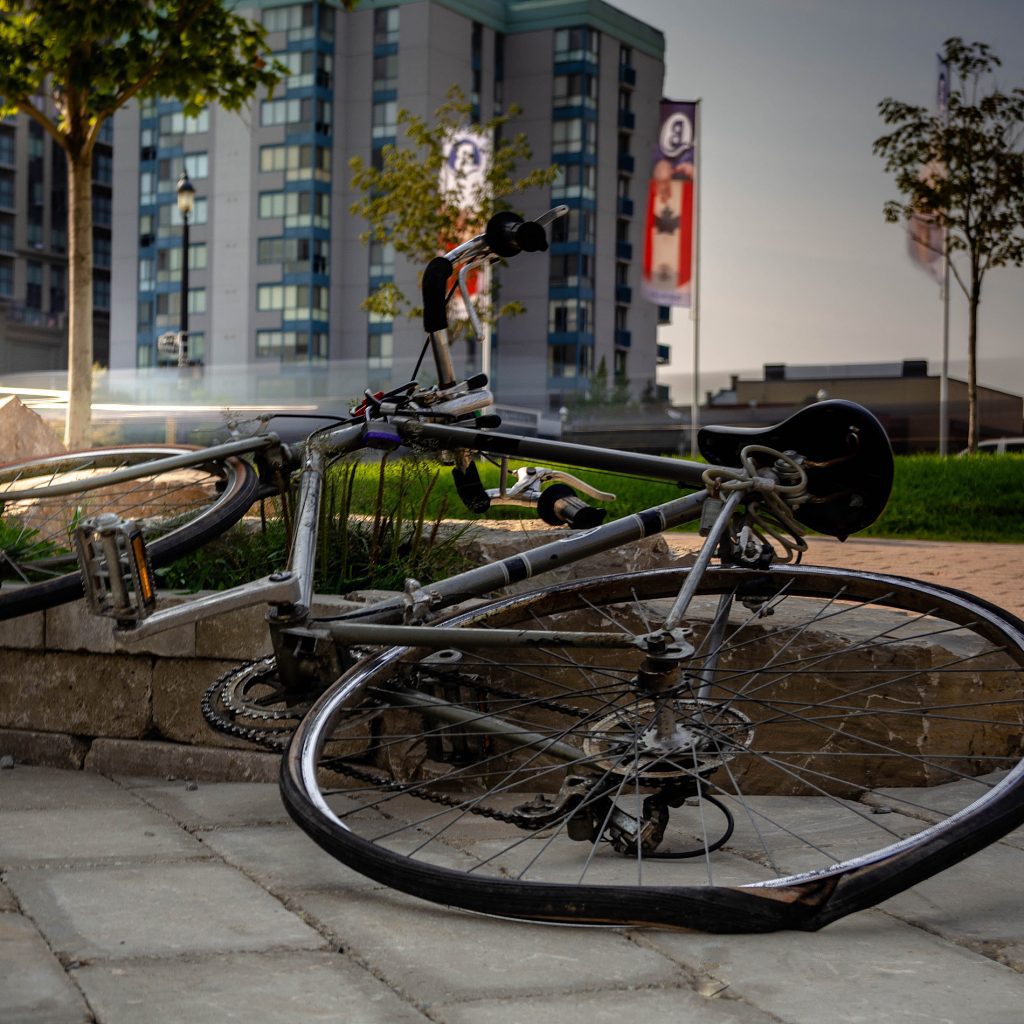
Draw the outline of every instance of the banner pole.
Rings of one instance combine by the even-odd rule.
[[[692,266],[692,282],[691,318],[693,325],[693,377],[692,382],[690,456],[695,457],[698,453],[697,437],[700,424],[700,378],[699,357],[700,335],[700,215],[702,179],[701,174],[702,127],[701,98],[695,101],[694,204],[694,220]]]

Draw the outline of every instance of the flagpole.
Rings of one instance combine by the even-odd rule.
[[[943,313],[942,360],[940,379],[939,414],[939,448],[940,456],[948,456],[949,384],[948,368],[949,356],[949,300],[950,266],[949,231],[948,223],[944,223],[942,235],[943,243],[943,283],[942,287]],[[939,114],[942,119],[944,129],[948,129],[949,121],[948,98],[949,87],[948,76],[949,69],[942,55],[938,55],[938,68],[936,100]],[[944,170],[948,175],[948,167]]]
[[[693,370],[691,404],[691,425],[690,454],[692,458],[698,454],[697,436],[700,424],[699,406],[700,392],[699,359],[700,313],[699,307],[700,283],[700,245],[701,151],[703,146],[701,107],[702,100],[698,98],[695,102],[695,137],[696,141],[694,157],[694,232],[693,237],[691,318],[693,325]]]
[[[950,267],[948,237],[948,228],[943,228],[943,247],[944,257],[942,294],[943,298],[943,320],[942,357],[940,379],[939,414],[939,456],[947,456],[949,452],[948,424],[949,416],[949,377],[948,373],[949,355],[949,299]]]

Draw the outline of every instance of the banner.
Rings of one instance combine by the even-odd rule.
[[[907,219],[907,233],[908,251],[911,258],[941,284],[944,278],[944,239],[942,227],[938,224],[933,213],[914,213]],[[939,55],[937,73],[936,103],[938,115],[945,125],[948,117],[949,71],[947,63]],[[935,161],[920,169],[919,177],[930,184],[945,176],[946,168],[940,163]]]
[[[660,108],[660,128],[648,188],[642,282],[642,294],[650,301],[662,306],[691,306],[694,252],[695,148],[697,144],[697,103],[662,100]]]
[[[467,129],[453,133],[443,144],[444,162],[439,173],[439,191],[470,218],[478,213],[480,199],[486,186],[491,150],[491,141],[487,136],[471,132]],[[488,302],[490,277],[488,268],[479,268],[470,272],[466,280],[468,293],[480,312],[484,313]],[[441,254],[449,246],[464,241],[476,233],[467,226],[458,229],[456,238],[442,239]],[[453,319],[467,319],[468,315],[461,294],[456,292],[450,308]]]

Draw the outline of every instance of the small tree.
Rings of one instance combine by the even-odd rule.
[[[395,251],[421,269],[437,254],[482,231],[492,214],[508,207],[507,197],[533,188],[550,186],[557,173],[557,167],[539,168],[515,178],[516,163],[532,157],[526,138],[521,132],[506,140],[502,129],[522,111],[516,106],[481,123],[472,121],[471,107],[457,86],[452,87],[430,123],[404,109],[398,113],[398,124],[403,127],[407,145],[384,147],[381,168],[376,168],[357,157],[351,159],[352,183],[363,195],[349,210],[370,224],[360,237],[363,242],[392,242]],[[460,132],[492,140],[481,182],[474,186],[467,186],[468,170],[461,161],[453,168],[449,188],[440,187],[440,173],[447,160],[446,146]],[[403,294],[392,281],[376,289],[362,306],[387,318],[405,314],[412,319],[422,313],[418,303]],[[501,316],[522,310],[520,303],[508,303],[491,313],[489,307],[479,311],[492,321]]]
[[[889,222],[909,221],[916,216],[925,216],[942,230],[953,276],[967,298],[969,311],[968,364],[968,449],[976,452],[978,439],[977,386],[977,349],[978,317],[984,276],[989,269],[1006,265],[1021,266],[1024,261],[1024,88],[1002,92],[994,81],[993,73],[1002,63],[984,43],[966,43],[955,37],[945,42],[943,57],[948,71],[950,87],[945,115],[887,98],[878,105],[883,121],[895,130],[874,142],[874,152],[883,158],[904,198],[885,203],[884,214]]]
[[[284,67],[266,62],[263,27],[231,12],[231,0],[0,0],[0,117],[21,112],[36,121],[66,151],[68,172],[69,400],[65,441],[74,448],[88,444],[91,414],[93,345],[92,258],[92,165],[94,149],[102,124],[129,101],[159,96],[178,99],[189,116],[214,102],[233,112],[241,108],[261,85],[272,89]]]

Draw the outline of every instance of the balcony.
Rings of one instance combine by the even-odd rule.
[[[632,111],[619,109],[618,123],[620,128],[632,131],[635,127],[635,115]]]
[[[627,285],[617,284],[615,290],[615,299],[617,303],[627,305],[631,303],[632,299],[632,289]]]
[[[614,343],[617,348],[631,348],[631,332],[628,330],[616,330],[614,333]]]
[[[636,69],[629,65],[620,64],[619,69],[619,80],[621,84],[631,87],[634,87],[636,83]]]
[[[632,244],[627,242],[616,242],[616,259],[622,261],[632,261],[633,248]]]
[[[617,211],[620,216],[631,217],[634,212],[634,202],[632,199],[624,197],[619,197],[617,207]]]
[[[632,174],[635,168],[635,159],[631,154],[625,153],[620,153],[618,157],[618,167],[619,171]]]

